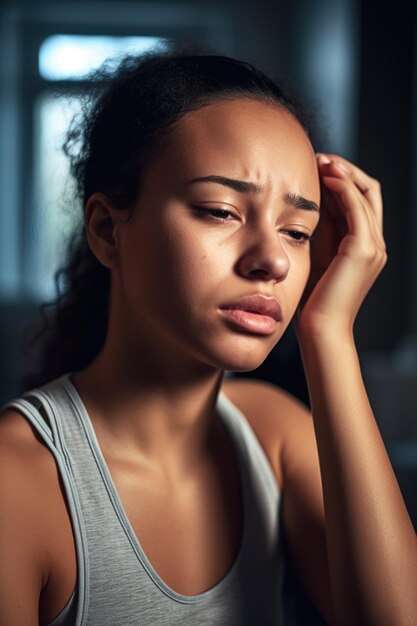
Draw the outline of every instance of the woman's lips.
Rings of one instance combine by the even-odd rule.
[[[272,333],[277,329],[278,321],[269,316],[240,309],[229,309],[219,308],[224,318],[237,327],[253,333],[268,335]]]
[[[242,329],[259,334],[270,334],[274,332],[278,324],[282,318],[282,313],[281,308],[278,302],[274,297],[261,294],[251,294],[238,298],[236,301],[220,306],[220,310],[225,319]]]

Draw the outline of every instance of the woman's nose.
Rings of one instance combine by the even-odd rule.
[[[259,233],[254,241],[248,247],[242,255],[239,261],[238,266],[240,273],[247,278],[254,280],[259,280],[279,282],[285,279],[288,273],[290,265],[289,258],[281,242],[279,234],[276,231],[271,234]]]

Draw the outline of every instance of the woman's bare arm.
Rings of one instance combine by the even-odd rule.
[[[353,333],[354,319],[365,297],[386,262],[385,246],[382,234],[382,201],[379,183],[352,164],[334,155],[320,155],[318,160],[323,192],[322,205],[323,217],[318,228],[318,237],[312,252],[312,270],[310,283],[296,321],[296,327],[309,388],[323,487],[327,553],[336,624],[362,626],[411,626],[417,622],[417,543],[416,536],[370,406],[362,379]]]
[[[338,624],[364,626],[412,626],[417,620],[417,543],[416,536],[368,400],[362,380],[357,354],[352,339],[330,335],[327,340],[305,339],[302,344],[303,359],[308,378],[321,471],[323,488],[327,550],[332,594]]]

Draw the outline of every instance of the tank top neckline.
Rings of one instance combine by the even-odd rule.
[[[74,405],[78,408],[78,414],[82,421],[88,442],[97,462],[104,483],[114,509],[122,525],[134,551],[148,575],[160,590],[175,601],[188,604],[200,602],[209,599],[222,592],[225,588],[236,575],[241,565],[248,540],[249,524],[249,497],[246,473],[247,469],[244,462],[242,449],[237,440],[237,434],[234,429],[227,411],[230,401],[221,390],[217,396],[216,412],[225,428],[235,454],[239,476],[242,518],[240,543],[238,551],[233,562],[223,577],[208,589],[198,594],[192,595],[181,594],[173,589],[162,579],[149,560],[130,522],[120,498],[99,443],[92,423],[86,407],[77,389],[71,379],[72,371],[60,377],[63,386]]]

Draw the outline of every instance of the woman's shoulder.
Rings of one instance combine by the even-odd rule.
[[[276,439],[280,439],[289,431],[300,426],[300,422],[312,422],[311,414],[307,407],[297,398],[285,390],[271,383],[262,380],[245,378],[225,379],[222,386],[222,390],[225,394],[242,412],[251,424],[262,430],[267,430],[269,435]]]
[[[17,409],[11,408],[6,408],[0,414],[0,461],[5,470],[11,465],[19,465],[30,467],[44,463],[50,456],[41,439],[29,422]]]
[[[0,505],[2,512],[2,534],[19,532],[21,541],[29,541],[28,549],[35,555],[43,569],[47,561],[47,542],[51,540],[55,534],[53,531],[57,513],[62,509],[62,495],[58,471],[54,457],[27,419],[16,409],[5,409],[0,414]]]
[[[274,407],[285,408],[291,412],[299,410],[306,411],[305,405],[292,394],[272,383],[258,379],[257,378],[225,378],[222,385],[222,391],[229,396],[234,395],[235,397],[254,398],[254,402],[261,404],[260,408],[274,409]]]
[[[38,439],[27,420],[16,410],[7,409],[0,413],[0,508],[2,512],[0,523],[0,555],[2,579],[8,582],[8,588],[0,586],[1,605],[8,614],[16,616],[9,605],[8,593],[14,598],[13,603],[21,599],[23,593],[25,599],[22,603],[22,615],[29,616],[29,612],[37,611],[39,593],[48,574],[47,547],[47,535],[45,531],[46,513],[50,508],[47,498],[47,493],[53,473],[53,461],[49,453]]]
[[[13,501],[15,512],[19,502],[29,510],[32,517],[38,509],[40,513],[50,508],[46,506],[47,488],[57,475],[55,463],[52,455],[43,442],[40,437],[28,421],[18,410],[9,408],[0,412],[0,483],[2,497]]]
[[[309,449],[315,451],[315,437],[311,413],[303,403],[290,393],[271,383],[256,379],[240,378],[224,379],[222,391],[244,415],[255,433],[267,456],[274,471],[279,489],[283,487],[286,471],[300,451],[306,453]]]

